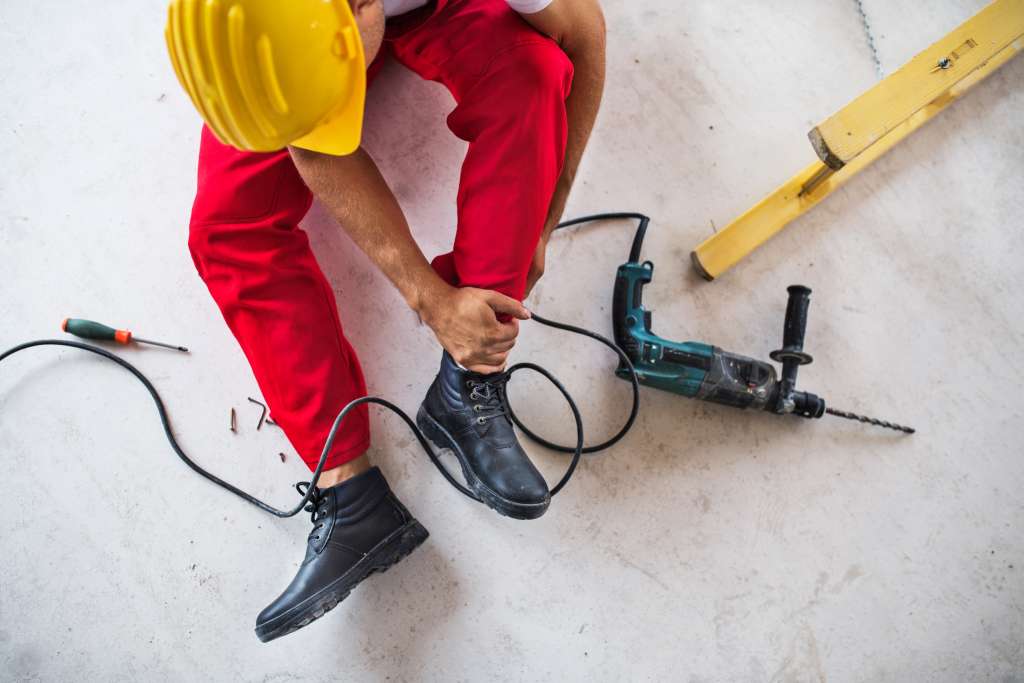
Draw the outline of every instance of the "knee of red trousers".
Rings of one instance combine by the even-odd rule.
[[[312,203],[312,195],[299,174],[287,150],[272,152],[249,152],[236,149],[219,141],[205,125],[202,131],[199,153],[196,196],[193,203],[190,222],[192,226],[207,224],[254,224],[294,226],[300,222]]]
[[[312,204],[312,193],[305,185],[286,150],[267,153],[244,152],[222,144],[205,125],[202,132],[199,156],[197,189],[190,216],[188,247],[200,275],[206,280],[206,262],[215,260],[226,251],[240,251],[244,261],[246,253],[278,248],[268,242],[279,241],[278,229],[296,228]],[[234,243],[234,248],[229,248],[228,242]]]
[[[543,39],[516,47],[510,51],[514,56],[516,66],[523,80],[529,85],[522,94],[526,97],[548,97],[553,96],[563,101],[567,98],[570,92],[573,76],[573,64],[564,51],[553,40]]]
[[[493,88],[514,94],[516,100],[502,103],[502,107],[507,113],[517,115],[537,104],[556,102],[563,105],[571,90],[574,68],[569,56],[552,40],[538,35],[533,39],[507,49],[496,56],[479,82],[484,88]],[[557,117],[548,117],[541,120],[529,119],[530,127],[549,127],[557,124]]]
[[[536,34],[532,39],[506,49],[495,55],[484,73],[475,75],[468,80],[460,76],[447,83],[460,103],[448,117],[448,125],[456,135],[471,143],[491,130],[505,137],[516,137],[530,133],[539,139],[565,138],[565,101],[571,90],[574,67],[565,52],[552,40]]]

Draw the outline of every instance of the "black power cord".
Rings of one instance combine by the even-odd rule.
[[[166,438],[177,456],[197,474],[272,515],[283,518],[294,516],[303,510],[315,493],[316,485],[339,429],[350,412],[359,405],[373,403],[387,408],[399,416],[414,434],[424,451],[449,483],[466,496],[481,502],[474,493],[458,481],[443,464],[417,425],[401,408],[383,398],[368,396],[351,401],[337,415],[329,432],[309,486],[299,503],[291,510],[282,510],[274,507],[211,473],[189,458],[175,438],[164,402],[152,382],[133,364],[103,348],[75,341],[46,339],[30,341],[13,347],[0,354],[0,362],[21,351],[39,346],[61,346],[79,349],[101,356],[123,367],[142,383],[155,403]],[[566,472],[561,479],[550,491],[553,496],[566,485],[574,473],[582,454],[594,453],[608,448],[623,438],[635,422],[639,409],[639,385],[634,367],[626,354],[610,340],[594,332],[532,314],[531,319],[543,325],[585,336],[598,341],[615,351],[623,365],[628,370],[632,386],[632,407],[626,423],[615,435],[600,444],[585,447],[582,419],[577,405],[566,389],[548,370],[530,362],[518,363],[505,371],[509,376],[522,369],[532,370],[544,376],[560,391],[571,409],[576,429],[576,445],[570,446],[556,444],[539,436],[525,426],[509,407],[510,418],[529,438],[550,449],[574,454]],[[634,243],[634,251],[642,239],[649,219],[642,214],[619,212],[589,215],[559,223],[556,229],[598,220],[632,218],[640,221]]]

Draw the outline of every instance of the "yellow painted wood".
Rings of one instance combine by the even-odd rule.
[[[1024,0],[995,0],[970,19],[917,55],[903,66],[818,126],[811,134],[820,158],[834,168],[848,163],[908,118],[946,92],[1024,35]],[[948,60],[946,69],[938,66],[940,60]]]
[[[735,220],[699,245],[691,254],[694,266],[708,280],[716,278],[791,222],[821,201],[853,176],[963,95],[974,85],[996,70],[1024,48],[1024,37],[1006,47],[986,63],[900,123],[847,164],[801,196],[801,190],[825,165],[820,161],[816,161],[804,169]]]

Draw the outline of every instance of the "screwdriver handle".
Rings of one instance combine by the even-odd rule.
[[[82,338],[90,339],[115,341],[122,344],[129,344],[132,339],[132,333],[127,330],[120,330],[89,320],[83,319],[65,318],[60,326],[63,331]]]

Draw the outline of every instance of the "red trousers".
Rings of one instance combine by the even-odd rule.
[[[491,289],[522,300],[527,274],[563,163],[567,132],[565,101],[571,85],[572,65],[557,44],[534,30],[501,0],[437,0],[431,9],[389,25],[384,49],[421,77],[440,82],[448,88],[458,104],[446,119],[451,132],[470,144],[461,171],[457,205],[458,224],[452,252],[434,258],[433,267],[450,284]],[[267,153],[243,152],[222,144],[204,127],[199,156],[197,192],[190,221],[189,246],[195,265],[245,354],[274,417],[311,470],[315,466],[334,418],[345,404],[367,393],[360,364],[342,329],[333,293],[312,252],[305,232],[298,227],[313,199],[286,151]],[[370,445],[367,407],[348,416],[325,465],[328,469],[360,456]]]

